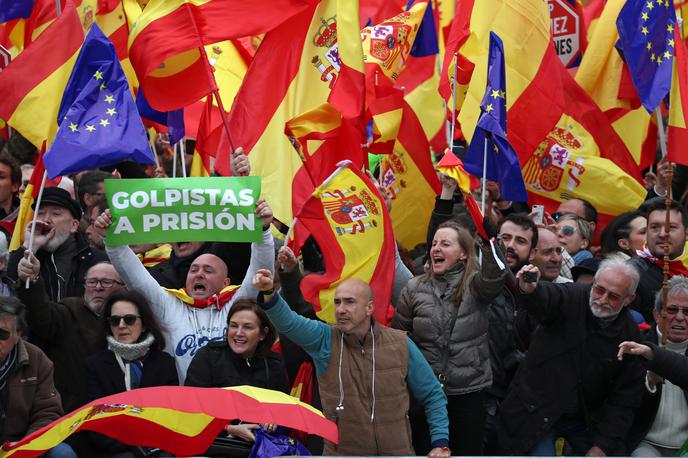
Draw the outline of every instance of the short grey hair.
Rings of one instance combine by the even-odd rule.
[[[575,214],[569,213],[565,213],[560,216],[558,222],[566,221],[570,221],[575,223],[582,238],[586,240],[591,244],[593,235],[592,229],[588,221]]]
[[[688,277],[678,275],[669,279],[668,284],[668,296],[674,294],[680,293],[682,292],[688,295]],[[663,305],[663,296],[661,288],[655,295],[654,308],[659,312],[661,312]]]
[[[617,257],[611,257],[605,259],[601,262],[597,271],[594,277],[596,281],[604,270],[613,270],[626,276],[631,280],[627,294],[635,294],[640,278],[639,272],[632,264]]]
[[[6,296],[0,296],[0,319],[3,319],[7,317],[13,318],[15,327],[14,332],[17,333],[23,328],[24,320],[24,312],[25,306],[20,300],[14,297]]]

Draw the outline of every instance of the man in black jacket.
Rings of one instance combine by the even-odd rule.
[[[503,450],[516,455],[555,456],[554,441],[557,437],[565,437],[576,455],[598,456],[624,454],[628,433],[643,392],[643,372],[639,361],[632,359],[617,360],[616,355],[620,342],[641,338],[636,324],[626,308],[634,298],[640,275],[632,266],[622,261],[612,259],[602,262],[592,285],[539,282],[540,274],[536,266],[526,265],[517,275],[520,300],[530,314],[540,325],[533,334],[528,352],[501,407],[499,438]]]
[[[40,206],[37,212],[38,217],[32,249],[35,256],[39,259],[41,267],[40,273],[49,299],[57,302],[66,297],[81,297],[84,293],[83,280],[89,268],[98,263],[107,260],[105,253],[90,246],[86,237],[78,231],[79,224],[82,214],[81,208],[63,188],[51,187],[44,190]],[[24,245],[11,253],[8,265],[8,277],[16,281],[18,263],[23,257],[29,241],[30,225],[26,231]]]
[[[647,206],[647,247],[637,256],[632,257],[630,261],[637,269],[641,276],[635,301],[631,304],[631,308],[643,314],[646,323],[654,323],[654,317],[652,313],[655,295],[662,288],[663,274],[663,265],[665,232],[666,204],[664,199],[657,199]],[[673,260],[681,256],[685,248],[688,226],[688,214],[683,206],[678,201],[671,201],[670,208],[669,256]],[[670,263],[670,276],[681,272],[672,268],[676,265],[682,269],[682,263]]]
[[[688,278],[681,276],[675,276],[669,280],[667,308],[662,314],[663,299],[661,291],[657,293],[653,313],[657,324],[650,329],[645,336],[647,345],[636,345],[635,348],[646,350],[648,352],[631,352],[631,354],[639,354],[648,359],[644,395],[641,408],[637,415],[629,436],[629,451],[633,451],[631,456],[677,456],[678,451],[688,439],[688,391],[676,385],[686,378],[685,368],[675,364],[663,364],[662,360],[664,355],[658,348],[683,356],[688,348]],[[666,344],[659,346],[662,337],[661,328],[667,333]]]

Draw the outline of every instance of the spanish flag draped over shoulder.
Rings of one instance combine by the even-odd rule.
[[[426,241],[427,227],[419,222],[430,220],[435,198],[442,190],[432,163],[430,146],[418,118],[408,103],[401,100],[402,114],[401,123],[392,154],[383,156],[381,161],[379,182],[383,190],[392,202],[390,214],[394,229],[394,236],[402,247],[411,250],[417,245]]]
[[[480,108],[487,77],[487,54],[490,31],[497,33],[503,41],[507,84],[506,92],[510,95],[507,105],[509,123],[507,134],[511,144],[519,155],[530,155],[559,119],[564,107],[564,94],[560,73],[561,63],[552,44],[550,34],[550,20],[547,3],[539,0],[494,0],[488,8],[476,4],[472,9],[469,21],[470,33],[458,53],[474,65],[467,93],[458,117],[465,139],[470,140],[481,112]]]
[[[667,141],[667,156],[669,161],[685,165],[688,165],[688,53],[686,44],[681,38],[678,28],[674,31],[675,52],[673,66],[672,87],[671,85]]]
[[[346,55],[356,55],[353,49],[347,54],[339,54],[340,41],[350,46],[353,42],[360,46],[360,29],[356,29],[354,37],[342,36],[342,33],[352,33],[353,27],[340,27],[337,20],[341,8],[354,9],[353,17],[358,17],[358,2],[354,0],[324,0],[297,15],[266,35],[256,53],[230,113],[230,128],[234,145],[242,145],[249,155],[253,174],[261,176],[263,181],[263,196],[271,203],[275,216],[282,221],[292,221],[292,182],[302,167],[302,163],[284,132],[286,122],[328,101],[332,91],[347,72],[340,72]],[[229,151],[220,151],[214,169],[221,175],[229,175]],[[348,68],[358,68],[356,63],[349,63]],[[354,92],[362,96],[363,91],[358,89]],[[332,103],[337,105],[338,100],[332,99]],[[356,107],[364,106],[357,102]]]
[[[140,83],[152,107],[162,111],[168,111],[193,103],[217,88],[207,59],[201,51],[203,46],[230,39],[264,33],[275,28],[311,6],[315,0],[272,0],[268,2],[261,0],[151,0],[131,28],[129,38],[129,54]]]
[[[7,68],[0,73],[0,117],[19,132],[33,144],[40,147],[46,139],[49,143],[54,138],[58,127],[57,116],[61,100],[60,96],[64,91],[70,76],[84,39],[84,32],[80,18],[73,4],[69,1],[61,16],[51,24],[31,46],[17,56]]]
[[[334,294],[336,287],[346,279],[357,278],[369,284],[374,291],[375,305],[373,316],[378,322],[388,325],[391,319],[390,308],[395,265],[395,250],[394,235],[390,218],[381,195],[365,175],[347,161],[340,164],[338,169],[319,186],[303,207],[297,218],[313,237],[322,251],[326,269],[324,274],[311,274],[304,277],[301,283],[301,290],[305,298],[312,304],[319,318],[327,322],[334,322]]]

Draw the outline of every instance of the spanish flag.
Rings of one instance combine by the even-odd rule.
[[[84,30],[79,16],[73,4],[68,3],[62,15],[49,26],[33,44],[17,56],[7,68],[0,73],[0,117],[36,146],[41,146],[46,139],[49,143],[54,137],[58,129],[57,116],[62,96],[84,39]]]
[[[669,161],[685,165],[688,165],[688,53],[686,44],[681,38],[678,28],[674,32],[674,45],[675,50],[673,66],[673,72],[670,99],[669,117],[667,138],[668,144],[667,157]]]
[[[210,176],[212,168],[211,159],[216,157],[216,152],[220,147],[229,148],[228,143],[222,143],[222,139],[227,139],[220,134],[223,127],[220,111],[213,103],[213,98],[209,96],[206,98],[198,129],[193,157],[189,176],[194,177],[206,177]]]
[[[398,135],[401,123],[403,110],[402,104],[403,100],[403,91],[387,86],[375,86],[376,99],[368,100],[368,107],[372,116],[373,140],[369,147],[370,152],[376,154],[388,154],[392,152]]]
[[[382,196],[366,176],[356,168],[350,166],[350,161],[344,161],[316,190],[297,216],[298,220],[314,238],[323,254],[326,269],[324,274],[311,274],[304,277],[301,283],[301,290],[305,299],[312,304],[319,318],[327,322],[334,322],[334,293],[337,286],[346,279],[357,278],[370,284],[374,292],[375,302],[373,317],[382,324],[388,325],[391,319],[390,311],[395,261],[395,244],[391,221]]]
[[[264,197],[270,202],[276,217],[282,221],[292,221],[292,183],[303,163],[293,151],[293,146],[284,134],[285,123],[290,120],[328,101],[333,88],[350,72],[339,73],[344,61],[340,62],[339,43],[360,45],[360,29],[356,30],[353,38],[341,33],[352,33],[352,27],[339,27],[340,8],[357,10],[358,2],[354,0],[323,0],[280,26],[266,35],[255,55],[236,98],[230,114],[230,126],[234,144],[243,146],[249,155],[253,174],[262,176]],[[221,151],[215,163],[215,170],[222,175],[229,175],[229,151]],[[338,105],[339,100],[332,98],[331,102],[342,112],[347,112]],[[352,62],[347,65],[352,69],[357,68],[357,63]],[[356,112],[362,104],[356,103],[352,111]],[[355,94],[362,95],[363,91],[356,89]],[[351,50],[348,55],[356,55],[355,51]],[[346,59],[345,54],[341,54],[341,59]],[[356,85],[347,82],[348,87]]]
[[[140,83],[152,107],[161,111],[168,111],[191,104],[217,88],[208,60],[202,51],[204,46],[230,39],[264,33],[275,28],[312,5],[315,0],[274,0],[267,2],[260,0],[151,0],[130,30],[129,41],[129,54]]]
[[[379,181],[383,190],[392,202],[390,214],[394,229],[395,238],[402,247],[411,250],[417,245],[426,241],[427,227],[419,222],[430,220],[435,199],[442,189],[432,163],[430,146],[418,118],[408,103],[402,100],[402,115],[400,128],[391,154],[383,156],[380,165]]]

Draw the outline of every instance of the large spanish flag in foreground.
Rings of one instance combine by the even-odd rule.
[[[323,275],[311,274],[304,277],[301,283],[301,290],[306,300],[312,304],[319,318],[327,322],[334,322],[334,293],[337,286],[346,279],[357,278],[370,284],[374,292],[375,301],[374,318],[387,326],[391,319],[391,297],[395,265],[395,250],[394,235],[390,218],[381,194],[364,174],[355,168],[350,167],[350,161],[343,161],[335,172],[319,186],[296,218],[314,238],[323,253],[326,271]]]
[[[383,156],[380,165],[380,185],[392,202],[390,213],[394,229],[394,235],[399,244],[410,251],[417,245],[426,241],[427,227],[420,222],[430,221],[435,198],[441,191],[441,186],[432,163],[430,146],[418,118],[407,102],[402,100],[402,108],[403,112],[398,136],[391,154]]]
[[[669,161],[679,163],[684,165],[688,165],[688,53],[686,43],[682,40],[677,28],[674,33],[675,50],[673,68],[672,85],[670,95],[670,105],[668,127],[668,147],[667,154]]]
[[[239,419],[249,423],[276,424],[317,435],[336,443],[339,438],[336,425],[324,417],[320,411],[290,396],[280,392],[248,386],[240,386],[228,388],[202,388],[179,386],[164,386],[137,389],[98,399],[57,420],[13,444],[5,443],[0,452],[0,458],[24,458],[37,457],[60,443],[77,431],[85,430],[98,432],[126,444],[159,448],[178,456],[188,456],[202,454],[210,445],[220,431],[232,420]]]
[[[203,46],[230,39],[261,34],[273,29],[309,7],[316,0],[272,0],[268,2],[261,0],[151,0],[131,28],[129,38],[129,54],[140,83],[151,106],[161,111],[168,111],[189,105],[217,88],[207,58],[202,52]]]
[[[50,25],[32,45],[17,56],[7,68],[0,73],[0,118],[6,120],[9,125],[18,131],[34,145],[39,146],[45,141],[53,139],[58,129],[57,117],[61,98],[84,39],[84,31],[77,11],[69,2],[62,15]]]

